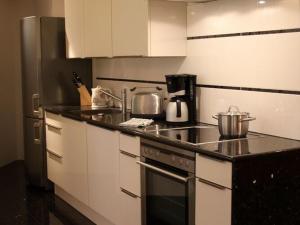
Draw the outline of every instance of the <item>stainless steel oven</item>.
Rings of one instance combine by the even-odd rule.
[[[156,142],[143,139],[141,147],[141,161],[139,163],[142,169],[142,225],[195,225],[195,152],[185,150]]]

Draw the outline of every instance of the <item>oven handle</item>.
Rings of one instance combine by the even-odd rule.
[[[174,178],[181,181],[186,182],[188,182],[188,180],[194,178],[192,177],[183,177],[173,173],[159,168],[143,162],[139,161],[136,162],[136,163],[142,166],[158,172]]]

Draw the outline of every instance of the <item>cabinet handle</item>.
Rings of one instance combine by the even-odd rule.
[[[61,159],[64,157],[60,155],[51,150],[47,149],[47,152],[52,155],[60,159]]]
[[[41,144],[41,129],[42,127],[40,122],[36,122],[33,124],[34,134],[34,144],[38,144],[37,145]]]
[[[138,196],[122,188],[121,187],[121,191],[131,197],[137,199],[138,197]]]
[[[137,158],[137,156],[133,154],[126,152],[122,150],[120,150],[120,153],[124,155],[128,156],[132,158]]]
[[[32,110],[34,115],[39,115],[40,111],[39,113],[39,94],[33,94],[32,97]]]
[[[52,125],[48,123],[46,123],[47,126],[53,129],[60,131],[63,129],[57,126],[53,125]]]
[[[210,186],[214,187],[218,189],[223,190],[228,189],[226,187],[222,186],[206,180],[199,178],[198,177],[199,182],[203,183]]]

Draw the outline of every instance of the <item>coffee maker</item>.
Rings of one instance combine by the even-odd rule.
[[[196,75],[182,74],[176,75],[166,75],[167,89],[169,94],[170,100],[167,106],[166,113],[166,122],[176,125],[191,125],[196,124]]]

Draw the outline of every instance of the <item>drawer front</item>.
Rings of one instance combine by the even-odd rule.
[[[218,160],[204,156],[198,154],[196,158],[196,175],[197,177],[214,183],[228,188],[231,189],[232,187],[232,163],[225,161]]]
[[[120,153],[120,186],[121,188],[126,190],[139,197],[141,197],[141,183],[140,170],[140,166],[135,162],[139,160],[139,157],[136,156],[128,153],[121,150]]]
[[[64,188],[64,182],[63,163],[63,159],[59,157],[58,157],[50,152],[47,152],[47,167],[48,179],[50,180],[57,185],[63,188]]]
[[[120,199],[120,207],[119,220],[118,225],[141,225],[141,220],[142,222],[141,215],[141,199],[132,195],[121,190]]]
[[[196,225],[231,225],[231,212],[232,192],[230,189],[219,187],[216,185],[203,181],[197,179],[196,184]]]
[[[130,153],[137,156],[140,156],[140,138],[136,136],[131,136],[123,134],[120,134],[120,150]]]
[[[45,127],[46,131],[46,148],[53,153],[59,156],[62,156],[63,152],[63,140],[62,136],[63,132],[63,125],[61,116],[60,116],[53,114],[47,113],[46,116],[46,123]]]

